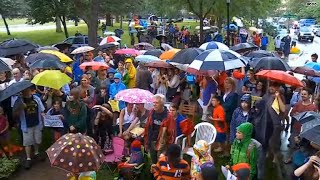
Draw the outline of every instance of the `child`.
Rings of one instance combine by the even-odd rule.
[[[209,147],[209,146],[207,142],[203,140],[199,140],[193,147],[195,154],[196,155],[192,158],[191,167],[191,171],[192,179],[195,180],[196,180],[199,175],[199,174],[201,171],[201,167],[204,163],[208,163],[209,162],[213,163],[213,159],[209,152],[208,153]]]
[[[52,115],[56,115],[59,116],[64,125],[64,127],[57,127],[53,128],[54,130],[54,140],[57,141],[62,135],[66,133],[66,131],[65,127],[69,127],[65,125],[66,123],[64,114],[62,105],[62,101],[59,99],[55,101],[54,100],[53,106],[52,108],[48,110],[47,115],[54,116]]]
[[[0,143],[1,147],[4,147],[4,149],[7,149],[9,145],[9,133],[8,129],[9,127],[9,123],[7,118],[4,114],[4,111],[2,107],[0,107]],[[11,152],[9,152],[9,156],[11,156],[14,154]]]
[[[214,125],[217,130],[216,143],[217,141],[218,147],[219,148],[214,149],[214,152],[222,152],[226,149],[223,148],[223,145],[226,141],[227,126],[226,119],[226,114],[224,109],[221,103],[220,97],[215,95],[212,99],[213,111],[213,117],[209,117],[210,120],[212,120]],[[225,152],[224,155],[227,155],[227,152]]]
[[[95,104],[100,105],[108,103],[109,97],[109,93],[106,87],[102,87],[100,88],[99,97],[97,99],[97,103]]]
[[[92,108],[98,110],[98,112],[94,122],[94,138],[96,141],[104,151],[105,153],[109,153],[113,151],[112,149],[112,145],[113,125],[113,114],[111,106],[109,104],[105,104],[101,105],[97,105]]]

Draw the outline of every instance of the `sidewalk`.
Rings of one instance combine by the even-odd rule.
[[[67,176],[65,175],[68,174],[64,171],[57,168],[51,167],[49,163],[49,162],[48,158],[45,162],[39,162],[33,165],[31,169],[30,170],[26,170],[22,167],[9,179],[13,180],[68,180]]]

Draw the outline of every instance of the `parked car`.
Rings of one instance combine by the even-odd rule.
[[[314,35],[312,31],[312,28],[305,26],[306,27],[301,27],[298,35],[298,41],[302,41],[304,40],[313,42],[314,39]]]
[[[67,43],[72,44],[71,51],[79,47],[86,46],[88,45],[88,37],[87,35],[84,35],[80,36],[71,36],[63,41],[63,42]],[[102,39],[99,35],[97,40],[99,45],[99,41],[100,43]]]
[[[312,31],[314,34],[320,30],[320,25],[313,25],[311,26],[312,30]]]

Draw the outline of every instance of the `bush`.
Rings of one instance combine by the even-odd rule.
[[[17,169],[20,164],[20,163],[19,159],[15,159],[1,158],[0,161],[0,179],[5,179],[10,177]]]

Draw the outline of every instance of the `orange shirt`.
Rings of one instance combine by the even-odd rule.
[[[219,121],[215,120],[213,121],[214,125],[217,130],[218,133],[226,133],[228,128],[227,126],[226,119],[226,114],[224,109],[222,105],[217,105],[219,106],[214,107],[213,112],[213,119],[220,119]]]

